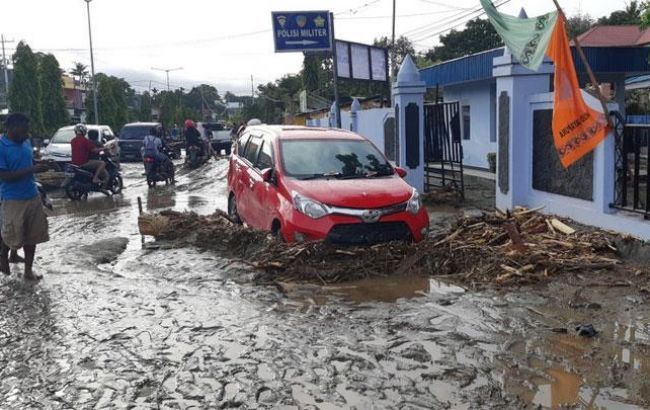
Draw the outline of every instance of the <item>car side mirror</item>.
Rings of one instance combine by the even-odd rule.
[[[269,168],[262,170],[262,180],[265,182],[273,184],[275,182],[274,173],[272,168]]]
[[[50,143],[50,139],[47,139],[43,140],[43,146],[48,146]]]
[[[396,167],[395,170],[398,176],[399,175],[401,178],[405,178],[407,175],[407,171],[404,169],[400,167]]]

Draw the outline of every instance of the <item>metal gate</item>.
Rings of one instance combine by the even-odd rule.
[[[461,115],[459,102],[441,102],[425,105],[425,188],[428,192],[433,188],[441,187],[450,188],[458,191],[460,195],[464,198],[463,151],[461,140]]]
[[[625,125],[623,119],[618,112],[614,117],[615,127],[616,149],[616,191],[614,207],[642,214],[646,219],[650,219],[650,177],[649,168],[650,138],[650,125],[644,124],[633,124]]]

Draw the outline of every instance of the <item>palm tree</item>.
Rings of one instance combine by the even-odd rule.
[[[73,76],[73,80],[74,80],[76,77],[81,85],[85,84],[85,80],[88,75],[88,67],[82,63],[78,62],[74,62],[74,67],[70,70],[70,74]],[[77,82],[73,81],[74,85],[75,100],[77,96],[76,93],[76,86]],[[77,101],[75,101],[75,110],[77,105]]]

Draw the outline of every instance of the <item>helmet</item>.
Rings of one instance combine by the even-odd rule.
[[[262,124],[261,120],[260,120],[256,118],[252,118],[254,119],[250,119],[247,124],[249,126],[253,126],[260,125]]]
[[[195,126],[194,122],[190,119],[187,119],[184,124],[186,128],[194,128]]]
[[[75,125],[74,130],[75,135],[86,135],[88,131],[86,125],[79,123],[80,124]]]

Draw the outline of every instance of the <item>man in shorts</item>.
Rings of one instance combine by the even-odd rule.
[[[4,123],[7,133],[0,141],[0,192],[2,223],[0,231],[2,238],[2,247],[0,253],[0,270],[6,274],[10,274],[9,259],[9,250],[23,248],[25,256],[24,279],[31,281],[39,280],[40,276],[35,275],[32,269],[37,244],[43,243],[49,240],[47,219],[43,209],[41,198],[35,182],[34,174],[47,171],[49,167],[43,164],[34,165],[32,147],[29,141],[29,118],[22,114],[15,113],[9,115]]]

